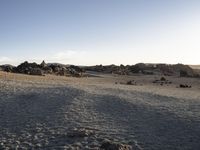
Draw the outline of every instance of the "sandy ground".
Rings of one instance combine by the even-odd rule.
[[[32,76],[0,72],[0,149],[99,149],[100,145],[106,140],[117,142],[130,145],[135,149],[142,150],[174,150],[196,150],[200,149],[200,79],[183,78],[173,77],[165,77],[173,83],[168,85],[152,84],[153,80],[161,78],[158,76],[132,76],[100,75],[97,77],[79,78],[61,77],[48,75],[44,77]],[[177,87],[180,83],[192,85],[192,89],[182,89]],[[127,82],[129,80],[135,80],[138,85],[132,85],[118,84]]]

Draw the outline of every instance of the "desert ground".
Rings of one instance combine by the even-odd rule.
[[[153,83],[154,80],[159,80],[161,76],[149,75],[124,76],[107,74],[94,74],[90,77],[74,78],[76,77],[65,77],[49,75],[43,76],[32,76],[19,74],[0,72],[0,149],[95,149],[99,149],[104,141],[109,141],[131,146],[133,150],[200,150],[200,79],[194,78],[164,77],[172,83],[168,84]],[[179,84],[187,84],[192,86],[192,88],[179,88]],[[130,80],[134,80],[137,84],[131,86],[125,83]]]

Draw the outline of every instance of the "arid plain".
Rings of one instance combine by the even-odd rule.
[[[180,149],[185,150],[200,150],[200,80],[196,78],[165,77],[168,82],[162,84],[154,81],[159,81],[162,76],[148,75],[143,75],[127,76],[107,74],[95,74],[90,77],[83,77],[79,78],[73,77],[66,77],[50,75],[42,76],[34,76],[10,73],[0,72],[0,149],[100,149],[105,141],[131,146],[131,149],[158,150]],[[191,88],[180,88],[179,84],[184,84],[191,85]],[[127,81],[132,81],[135,83],[128,86]]]

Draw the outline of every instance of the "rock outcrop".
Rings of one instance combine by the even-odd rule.
[[[142,74],[147,75],[159,75],[170,76],[191,77],[200,77],[200,73],[194,70],[190,67],[188,65],[178,64],[174,65],[160,64],[147,64],[141,63],[134,65],[125,65],[127,66],[121,65],[120,66],[114,65],[108,65],[106,66],[100,65],[85,67],[81,67],[72,65],[68,65],[58,64],[57,63],[53,64],[46,64],[43,60],[41,64],[34,63],[30,63],[26,61],[25,62],[16,67],[10,65],[6,65],[0,66],[0,70],[8,72],[22,73],[25,74],[38,75],[51,74],[63,76],[68,76],[81,77],[85,71],[89,71],[105,73],[111,74],[126,75]]]
[[[160,75],[171,76],[190,77],[199,77],[198,73],[190,67],[188,65],[178,64],[174,65],[162,64],[149,64],[139,63],[135,65],[125,65],[127,66],[122,65],[118,66],[114,65],[102,66],[104,65],[99,65],[87,67],[85,67],[86,72],[87,71],[92,71],[105,73],[109,73],[123,75],[132,75],[138,73],[136,74],[153,75]]]
[[[41,76],[47,74],[51,74],[63,76],[68,76],[81,77],[84,71],[83,69],[77,66],[72,66],[74,65],[69,66],[60,64],[46,64],[44,60],[41,64],[33,63],[29,63],[27,60],[16,67],[9,65],[4,65],[0,66],[0,70],[3,71],[17,73],[19,73],[31,75],[37,75]]]
[[[10,65],[3,65],[1,66],[0,67],[1,72],[2,71],[9,72],[14,72],[15,68],[14,66]]]

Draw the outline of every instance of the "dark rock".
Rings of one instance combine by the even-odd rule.
[[[47,67],[47,65],[44,60],[43,60],[41,64],[39,65],[43,68]]]
[[[151,83],[157,83],[161,85],[162,87],[164,84],[168,84],[166,85],[171,84],[172,84],[172,82],[167,80],[165,77],[161,77],[160,80],[155,80]]]
[[[18,66],[17,65],[16,72],[19,73],[30,74],[31,70],[34,68],[40,68],[40,66],[38,64],[34,63],[28,63],[26,60],[25,62],[21,64]]]
[[[72,68],[77,72],[85,72],[85,70],[84,69],[77,66],[71,65],[70,68]]]
[[[132,150],[132,147],[129,145],[122,144],[118,143],[115,143],[110,141],[107,141],[103,142],[103,143],[100,148],[100,149],[105,150]]]
[[[0,68],[1,71],[10,72],[14,72],[15,71],[15,67],[11,65],[3,65],[0,67],[1,69]]]
[[[42,70],[39,68],[32,68],[31,70],[30,68],[30,73],[28,74],[33,75],[37,75],[41,76],[44,75]]]
[[[179,87],[182,88],[191,88],[193,87],[186,84],[180,84]]]
[[[127,83],[125,84],[129,85],[133,85],[133,82],[131,81],[127,81]]]
[[[158,75],[164,75],[171,76],[175,75],[176,76],[193,77],[199,77],[200,75],[197,74],[192,68],[187,65],[179,64],[174,65],[162,64],[150,64],[138,63],[140,64],[132,65],[128,65],[126,66],[122,65],[118,66],[114,65],[110,65],[104,66],[100,65],[85,67],[83,68],[87,71],[92,71],[99,72],[116,74],[123,75],[131,75],[137,73],[139,73],[149,75],[157,74]]]
[[[43,68],[44,75],[45,74],[52,74],[53,73],[53,69],[50,67],[47,66]]]
[[[70,70],[68,69],[70,68],[68,68],[63,67],[59,69],[58,75],[65,76],[67,76],[71,74]]]
[[[160,80],[161,81],[166,81],[166,78],[165,77],[161,77]]]
[[[89,136],[93,134],[94,134],[94,132],[90,130],[82,129],[76,129],[76,128],[71,131],[72,132],[67,133],[67,136],[73,138],[81,138]]]
[[[134,80],[130,80],[129,82],[128,80],[126,84],[129,85],[137,85],[137,84]]]

